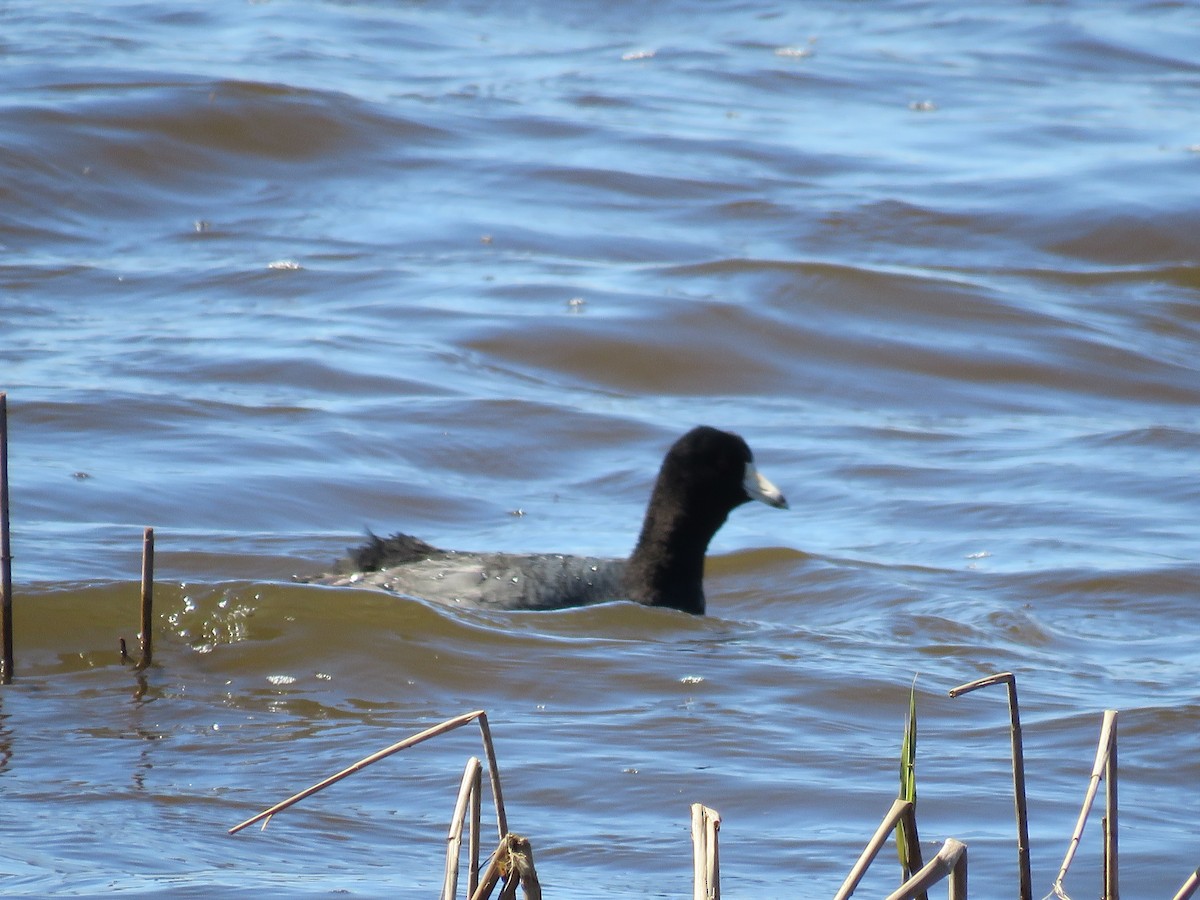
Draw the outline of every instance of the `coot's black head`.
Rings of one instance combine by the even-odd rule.
[[[788,508],[783,493],[757,471],[750,448],[740,436],[708,426],[698,426],[679,438],[666,454],[655,489],[653,502],[677,504],[703,516],[719,516],[718,526],[735,507],[752,500],[758,500],[776,508]]]
[[[630,598],[649,605],[666,606],[698,614],[704,613],[703,576],[704,557],[710,540],[734,508],[755,499],[777,508],[788,507],[783,494],[757,471],[750,448],[740,436],[703,425],[692,430],[676,441],[667,453],[654,486],[638,543],[630,560],[625,582]]]

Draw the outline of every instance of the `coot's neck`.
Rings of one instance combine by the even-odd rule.
[[[625,578],[629,598],[644,605],[668,607],[699,615],[705,612],[703,581],[705,555],[709,542],[726,519],[727,514],[710,509],[703,510],[657,503],[658,493],[657,487],[651,500],[638,542],[630,559]]]

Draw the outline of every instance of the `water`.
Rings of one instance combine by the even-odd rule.
[[[723,4],[7,3],[0,7],[0,389],[9,391],[17,678],[0,697],[0,870],[9,895],[430,895],[437,891],[457,780],[479,737],[466,730],[398,756],[236,838],[226,828],[371,752],[462,711],[489,711],[513,829],[529,835],[549,895],[685,897],[690,888],[688,804],[699,800],[722,811],[722,886],[727,897],[831,896],[894,797],[901,724],[916,675],[920,828],[930,855],[947,836],[968,843],[973,896],[1017,893],[1003,692],[947,699],[948,688],[995,671],[1016,671],[1023,704],[1036,896],[1049,891],[1083,798],[1104,708],[1120,709],[1122,887],[1129,896],[1171,896],[1195,866],[1200,787],[1200,702],[1195,685],[1200,218],[1190,189],[1200,167],[1195,5],[1179,3],[829,3]],[[701,421],[742,432],[794,511],[741,508],[713,542],[705,619],[621,605],[543,615],[451,611],[384,595],[299,585],[363,534],[402,528],[448,548],[628,553],[662,450]],[[117,662],[117,638],[135,633],[141,528],[158,535],[156,665],[140,679]],[[1098,812],[1066,886],[1075,897],[1099,891]],[[860,893],[883,894],[896,878],[889,849]]]

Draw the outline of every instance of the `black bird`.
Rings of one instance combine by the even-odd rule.
[[[751,450],[741,436],[702,425],[676,440],[665,456],[652,493],[636,547],[628,560],[541,554],[474,553],[440,550],[410,535],[398,534],[383,540],[374,535],[339,564],[339,573],[318,579],[325,584],[368,586],[437,602],[487,608],[543,610],[573,607],[615,600],[626,600],[698,614],[706,612],[703,585],[704,558],[709,542],[734,508],[755,499],[775,508],[788,508],[783,494],[756,470]]]

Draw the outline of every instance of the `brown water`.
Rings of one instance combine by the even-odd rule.
[[[951,835],[968,843],[973,896],[1017,894],[1003,694],[947,699],[949,687],[998,670],[1016,671],[1023,703],[1036,895],[1048,892],[1082,800],[1104,708],[1120,709],[1122,886],[1127,896],[1170,896],[1200,861],[1200,697],[1196,685],[1200,286],[1198,7],[1192,4],[672,3],[653,4],[5,3],[0,11],[0,389],[9,392],[17,679],[0,694],[0,885],[11,895],[432,895],[437,889],[457,779],[479,739],[465,731],[397,757],[280,816],[267,830],[227,837],[226,828],[353,761],[444,718],[483,707],[492,721],[512,828],[531,836],[548,897],[688,896],[688,803],[699,800],[722,811],[722,886],[727,897],[831,896],[892,800],[909,685],[917,676],[919,820],[930,853]],[[701,421],[741,432],[794,510],[738,509],[712,545],[705,619],[620,604],[553,614],[459,612],[371,593],[297,585],[370,529],[410,531],[445,547],[621,555],[630,550],[660,454],[678,434]],[[134,635],[141,528],[158,536],[156,666],[141,679],[117,663],[117,637]],[[1099,891],[1098,813],[1066,887],[1076,897]],[[862,896],[886,893],[897,868],[885,855]]]

